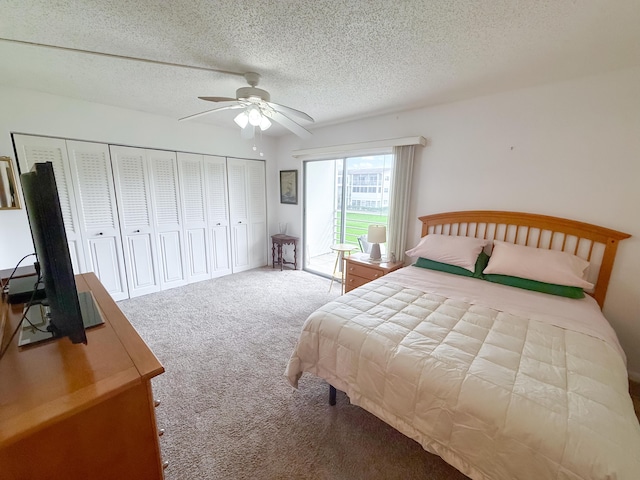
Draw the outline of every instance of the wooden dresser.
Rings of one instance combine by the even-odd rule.
[[[28,347],[18,347],[16,337],[0,362],[0,476],[3,480],[52,479],[132,479],[141,480],[163,479],[163,471],[151,379],[165,371],[163,367],[126,318],[93,273],[76,276],[78,291],[91,291],[105,323],[87,330],[88,345],[72,344],[67,337]],[[21,315],[21,305],[9,305],[2,303],[0,307],[0,325],[4,324],[3,345],[7,342]]]
[[[381,277],[404,266],[403,262],[382,262],[376,263],[369,261],[369,254],[354,254],[345,258],[345,267],[346,271],[345,282],[345,293],[371,281]]]

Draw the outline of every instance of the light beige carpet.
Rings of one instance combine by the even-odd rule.
[[[159,427],[167,430],[161,441],[163,457],[170,462],[165,474],[167,480],[198,479],[332,479],[358,480],[465,479],[459,472],[367,412],[350,404],[346,396],[339,391],[336,406],[328,406],[328,384],[306,373],[295,391],[282,375],[305,318],[314,310],[339,294],[339,284],[328,294],[329,280],[301,271],[262,268],[120,302],[119,305],[165,367],[167,372],[153,380],[155,397],[162,402],[156,411]]]

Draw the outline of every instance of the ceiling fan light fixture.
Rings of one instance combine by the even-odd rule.
[[[254,106],[249,106],[246,111],[248,116],[248,120],[250,124],[254,126],[258,126],[261,124],[263,117],[258,107]]]
[[[249,121],[249,117],[245,111],[243,111],[238,115],[234,118],[234,122],[241,128],[244,129]]]
[[[267,130],[272,124],[270,120],[265,116],[262,116],[262,119],[259,125],[260,129],[263,131]]]

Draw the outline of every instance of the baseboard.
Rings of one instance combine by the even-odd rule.
[[[629,371],[628,372],[628,377],[630,381],[632,381],[636,383],[640,383],[640,373]]]

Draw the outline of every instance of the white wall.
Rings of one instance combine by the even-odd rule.
[[[640,67],[581,79],[504,93],[435,107],[376,117],[316,130],[312,139],[305,141],[289,136],[278,142],[278,169],[300,168],[301,162],[291,157],[291,150],[418,135],[428,138],[428,146],[417,151],[410,215],[414,219],[408,232],[408,243],[417,242],[420,232],[417,216],[439,212],[472,209],[487,209],[525,211],[574,219],[623,231],[633,236],[620,244],[603,313],[614,327],[627,354],[631,378],[640,379],[640,156]],[[302,206],[279,206],[278,221],[288,221],[295,231],[302,222]]]
[[[221,128],[194,122],[178,122],[176,119],[30,91],[0,86],[0,155],[10,156],[16,163],[10,133],[33,134],[142,147],[246,158],[261,159],[252,149],[252,143],[241,139],[238,128]],[[21,257],[33,251],[32,243],[25,210],[0,211],[0,269],[12,269]],[[269,174],[270,170],[275,171],[275,142],[273,138],[263,136],[262,147],[267,164],[267,178],[272,178],[274,174]],[[267,199],[276,198],[278,185],[272,181],[267,184]],[[267,204],[269,218],[273,217]]]

